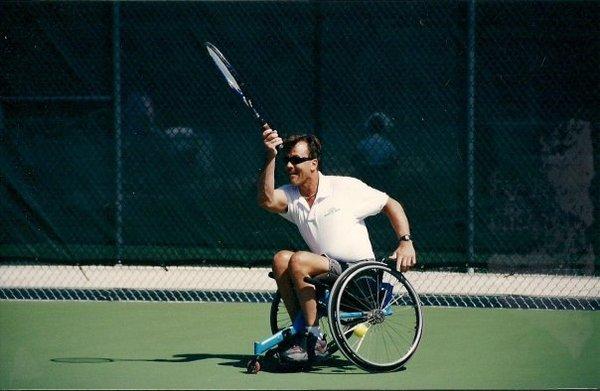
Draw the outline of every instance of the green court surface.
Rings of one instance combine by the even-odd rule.
[[[421,389],[460,388],[481,389],[500,388],[527,389],[577,387],[600,388],[600,312],[576,311],[440,308],[426,307],[424,336],[418,351],[404,370],[395,373],[371,374],[358,369],[338,354],[331,362],[304,373],[278,373],[270,370],[254,375],[245,374],[245,364],[251,356],[253,340],[268,336],[268,304],[216,303],[49,302],[2,301],[0,305],[0,389],[36,388],[91,389],[393,389],[417,388]]]

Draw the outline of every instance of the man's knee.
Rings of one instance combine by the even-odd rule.
[[[293,253],[289,260],[289,268],[290,272],[294,277],[299,278],[309,275],[310,271],[310,267],[311,259],[314,258],[314,254],[308,252],[302,251],[297,252]]]
[[[278,252],[274,255],[272,267],[273,272],[276,278],[278,278],[282,275],[287,271],[290,260],[294,253],[288,250],[283,250]]]

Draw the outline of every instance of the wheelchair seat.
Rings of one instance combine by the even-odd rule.
[[[305,277],[305,282],[309,283],[318,287],[329,289],[332,287],[336,280],[340,276],[335,276],[329,275],[331,274],[327,272],[311,277]],[[268,274],[269,278],[275,279],[274,275],[271,270]]]

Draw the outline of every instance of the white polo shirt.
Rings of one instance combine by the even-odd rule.
[[[371,258],[375,258],[364,219],[380,212],[387,202],[389,198],[387,194],[371,187],[356,178],[339,176],[326,176],[319,172],[319,182],[317,196],[311,208],[306,201],[300,194],[298,187],[289,184],[278,188],[284,191],[287,198],[287,211],[280,215],[296,225],[311,252],[318,254],[325,254],[330,257],[338,260],[351,262]]]

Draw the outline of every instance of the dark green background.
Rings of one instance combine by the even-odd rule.
[[[207,40],[217,44],[249,82],[264,114],[282,134],[314,132],[324,140],[324,173],[357,176],[401,201],[408,213],[422,266],[465,266],[467,259],[468,2],[123,2],[9,2],[0,3],[0,96],[0,258],[74,263],[113,263],[120,253],[124,263],[264,263],[277,249],[304,247],[295,227],[259,209],[255,202],[255,184],[262,161],[261,134],[235,96],[230,93],[200,44]],[[594,274],[598,264],[598,143],[598,137],[599,2],[484,2],[475,2],[474,85],[475,257],[470,263],[480,267],[554,271],[567,268]],[[368,135],[363,123],[375,111],[385,112],[394,122],[384,134],[398,151],[396,161],[385,167],[369,167],[357,153],[356,144]],[[384,215],[369,219],[372,240],[378,255],[393,250],[395,238]],[[117,172],[121,169],[121,224],[117,218]]]

